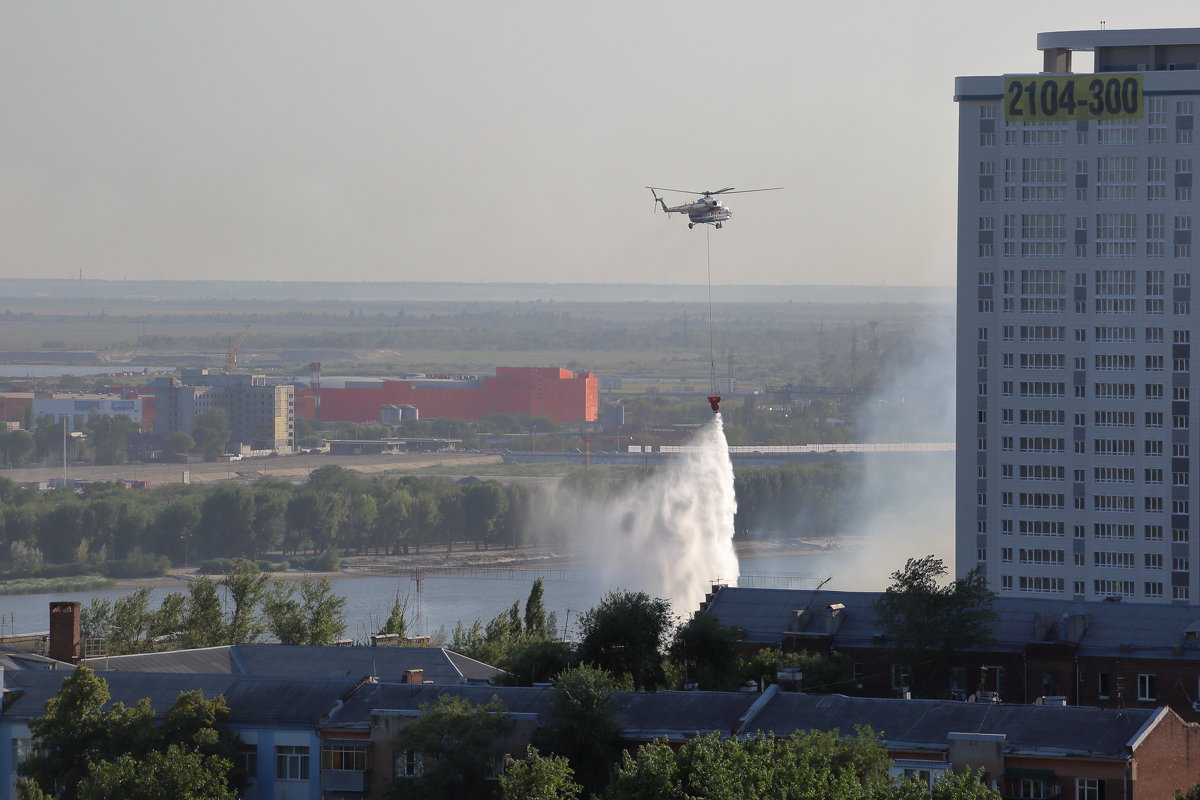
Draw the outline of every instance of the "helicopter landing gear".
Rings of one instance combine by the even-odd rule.
[[[689,223],[688,226],[689,229],[693,229],[694,227],[694,223]]]
[[[717,229],[721,229],[722,227],[722,223],[718,222],[714,224]]]

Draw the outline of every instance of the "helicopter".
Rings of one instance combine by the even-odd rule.
[[[746,190],[736,190],[732,186],[713,191],[703,191],[681,190],[647,186],[653,193],[656,211],[660,205],[665,213],[678,213],[687,214],[689,218],[688,228],[692,229],[697,224],[712,224],[718,229],[722,228],[722,224],[732,216],[732,211],[718,199],[714,195],[780,190],[784,187],[775,187]],[[657,195],[657,191],[686,193],[699,196],[695,201],[672,207],[668,207],[664,199]]]

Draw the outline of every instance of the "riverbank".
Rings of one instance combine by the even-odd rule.
[[[460,549],[447,552],[443,549],[428,549],[403,555],[361,555],[344,557],[341,570],[326,572],[294,570],[273,573],[273,578],[297,580],[306,577],[338,579],[410,574],[419,571],[432,574],[477,570],[534,569],[579,569],[585,567],[567,547],[526,547],[514,549],[496,549],[486,550]],[[738,558],[787,558],[844,551],[856,546],[853,540],[840,537],[734,542]],[[112,588],[129,591],[141,588],[164,588],[181,587],[200,576],[195,567],[177,567],[158,577],[118,580],[94,587],[88,586],[77,589]],[[43,593],[60,589],[36,585],[29,578],[15,581],[0,582],[0,595],[12,594]]]

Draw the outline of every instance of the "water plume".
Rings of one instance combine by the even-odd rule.
[[[676,614],[684,615],[696,610],[713,580],[735,584],[738,574],[738,562],[732,542],[736,507],[733,472],[720,414],[699,429],[688,446],[641,481],[587,499],[559,496],[559,515],[569,514],[573,541],[589,565],[595,567],[602,589],[629,589],[669,600]]]

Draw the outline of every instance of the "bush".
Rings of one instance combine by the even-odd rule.
[[[170,566],[170,560],[165,556],[147,553],[135,547],[123,561],[109,561],[101,565],[102,572],[110,577],[117,578],[128,578],[157,577],[163,575]]]
[[[341,569],[341,558],[332,550],[328,550],[309,561],[309,569],[322,572],[332,572]]]
[[[210,575],[225,575],[232,567],[235,560],[228,558],[215,558],[204,561],[199,565],[198,570],[201,574]]]
[[[43,559],[42,551],[34,545],[19,541],[14,541],[10,546],[10,558],[13,572],[20,573],[35,573],[41,568]]]

